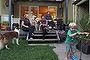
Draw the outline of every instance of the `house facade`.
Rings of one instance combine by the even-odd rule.
[[[53,20],[57,18],[62,19],[63,19],[64,23],[66,23],[66,0],[50,1],[52,0],[46,1],[39,1],[35,0],[37,1],[25,0],[11,0],[12,2],[11,13],[13,16],[13,18],[19,18],[21,20],[22,19],[24,14],[27,13],[30,15],[32,13],[39,18],[42,16],[40,15],[45,15],[47,11],[50,11],[53,18]],[[89,9],[90,6],[89,5],[90,1],[88,0],[68,0],[68,21],[70,19],[75,21],[75,22],[81,18],[83,14],[88,14],[90,11],[90,7]],[[8,4],[8,0],[0,0],[0,14],[1,16],[6,15],[10,14],[8,12],[9,9]]]
[[[13,1],[12,4],[12,14],[13,14],[15,18],[22,18],[23,15],[27,10],[30,15],[32,11],[36,16],[37,14],[37,17],[39,17],[43,14],[46,14],[47,11],[50,11],[51,13],[53,18],[56,19],[54,18],[59,18],[65,20],[65,15],[66,11],[64,10],[66,10],[65,5],[65,1],[64,0],[60,1],[59,0],[54,2],[55,1],[48,1],[50,2],[44,1],[39,2],[41,1],[37,2],[39,1],[31,1],[25,0],[27,1],[21,0],[14,1],[12,0]],[[0,3],[1,3],[0,7],[1,5],[0,14],[0,15],[4,15],[4,14],[8,15],[8,7],[6,7],[6,4],[7,0],[0,0],[1,2]],[[67,11],[73,12],[72,9],[72,5],[71,7],[72,3],[71,4],[72,0],[69,0],[69,7],[68,5],[69,10]],[[69,17],[67,18],[71,19],[72,17],[72,13],[69,13]]]

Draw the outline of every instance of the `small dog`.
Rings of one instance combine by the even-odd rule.
[[[12,40],[13,45],[14,44],[14,40],[16,40],[16,44],[19,45],[19,30],[15,28],[15,30],[13,31],[7,32],[2,35],[1,34],[0,41],[0,50],[4,48],[5,47],[6,49],[10,49],[8,47],[9,42]]]

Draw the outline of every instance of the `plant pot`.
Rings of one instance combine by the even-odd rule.
[[[83,39],[81,44],[80,41],[77,45],[77,49],[81,51],[81,45],[82,47],[82,52],[85,54],[90,54],[90,39]]]

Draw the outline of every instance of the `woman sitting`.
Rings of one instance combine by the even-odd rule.
[[[33,39],[32,36],[33,32],[34,34],[35,26],[34,25],[30,23],[29,16],[30,15],[26,14],[24,16],[24,20],[23,18],[21,25],[22,23],[22,30],[26,32],[29,32],[29,36],[28,36],[27,40],[32,40]]]

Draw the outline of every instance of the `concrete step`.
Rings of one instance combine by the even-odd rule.
[[[56,30],[51,30],[47,32],[48,34],[51,33],[51,34],[56,33]],[[41,31],[34,31],[34,34],[38,34],[39,32],[39,34],[43,32]]]
[[[55,34],[46,34],[45,36],[52,36],[52,37],[57,35]],[[44,36],[42,34],[34,34],[34,36]]]
[[[28,44],[42,44],[45,43],[43,44],[52,43],[57,43],[61,42],[57,39],[43,39],[45,40],[41,39],[32,39],[34,40],[30,40],[29,39]]]
[[[43,39],[45,40],[41,39],[34,39],[30,40],[27,41],[58,41],[58,39]]]

